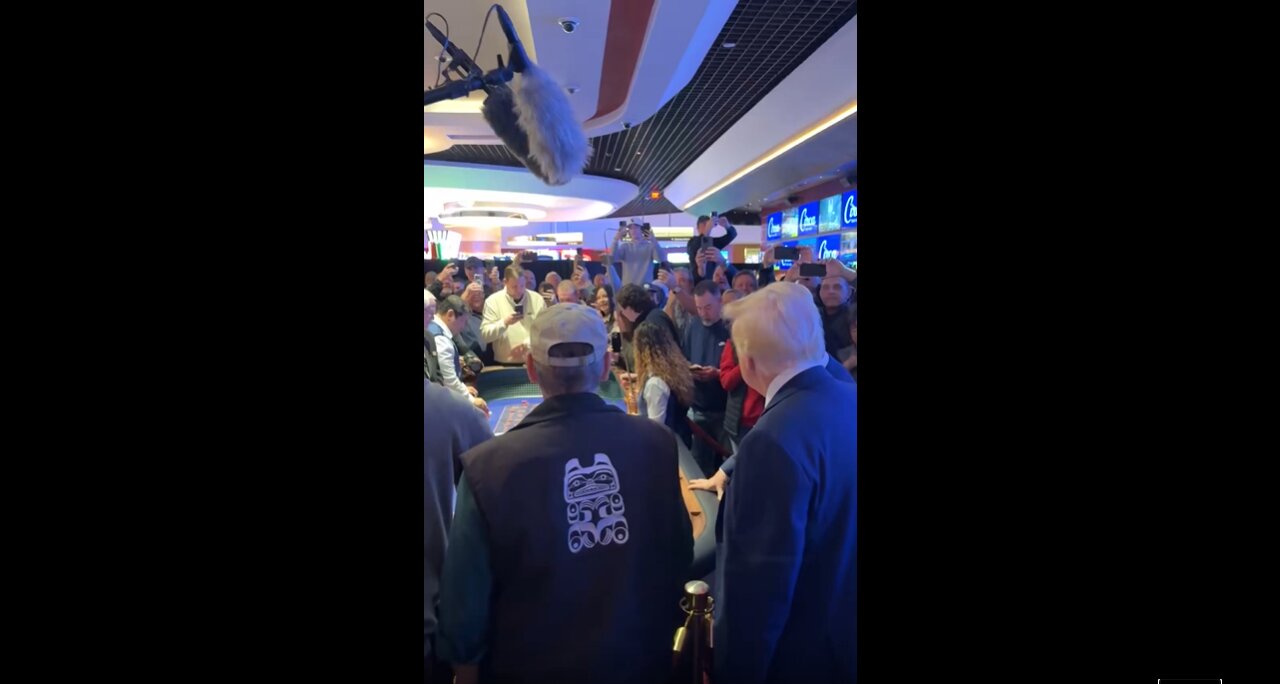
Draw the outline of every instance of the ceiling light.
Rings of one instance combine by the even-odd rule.
[[[472,201],[464,200],[455,202],[448,202],[444,204],[444,213],[451,215],[458,215],[464,212],[487,212],[493,214],[499,214],[518,215],[531,220],[540,220],[545,218],[547,214],[546,208],[538,206],[519,203]]]
[[[463,212],[453,215],[439,216],[439,222],[446,226],[481,228],[522,227],[528,225],[528,220],[522,215],[514,214],[479,212]]]
[[[736,43],[734,42],[727,41],[722,44],[722,48],[731,49],[735,47],[736,47]]]
[[[789,140],[695,198],[684,204],[682,208],[686,210],[762,166],[852,115],[857,113],[857,101],[839,111],[807,130]]]

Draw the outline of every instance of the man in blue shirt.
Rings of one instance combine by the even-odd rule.
[[[857,477],[857,385],[836,380],[827,368],[832,362],[824,348],[821,319],[808,289],[798,283],[776,283],[728,306],[725,312],[733,322],[734,341],[744,382],[765,396],[764,413],[739,446],[739,459],[717,523],[719,548],[714,644],[718,680],[738,684],[769,682],[855,682],[857,658],[857,537],[856,533]]]
[[[690,411],[690,418],[699,428],[726,449],[729,443],[724,433],[724,416],[728,396],[719,380],[719,365],[724,346],[730,338],[729,330],[721,319],[721,290],[712,280],[704,280],[695,286],[694,295],[698,319],[690,321],[682,334],[681,349],[690,363],[694,381],[694,398]],[[715,449],[702,438],[694,437],[692,455],[703,472],[703,477],[711,477],[718,469],[719,459]]]

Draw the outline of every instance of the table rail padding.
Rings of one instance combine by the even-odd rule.
[[[522,367],[492,367],[484,369],[476,378],[475,387],[480,397],[485,400],[517,398],[541,397],[541,390],[537,385],[529,382],[527,371]],[[607,400],[623,400],[623,392],[612,372],[608,379],[599,386],[597,393]]]

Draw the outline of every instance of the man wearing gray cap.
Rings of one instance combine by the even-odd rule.
[[[464,271],[466,283],[465,287],[473,283],[479,284],[482,288],[486,297],[493,294],[494,290],[486,281],[485,276],[485,268],[483,260],[473,256],[467,258],[464,263]],[[458,292],[463,291],[460,287]]]
[[[458,684],[479,681],[526,682],[656,682],[669,675],[671,636],[681,617],[678,605],[692,558],[692,530],[679,486],[676,438],[661,424],[624,413],[594,393],[610,369],[607,333],[599,313],[584,305],[569,303],[548,308],[533,321],[526,367],[530,380],[539,385],[545,400],[511,430],[464,453],[455,513],[442,580],[438,645],[441,659],[454,664]]]

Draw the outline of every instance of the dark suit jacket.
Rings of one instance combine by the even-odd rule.
[[[744,684],[763,682],[853,682],[856,675],[856,383],[837,381],[826,368],[817,367],[804,371],[782,387],[739,447],[740,458],[725,500],[722,540],[722,575],[716,590],[715,656],[719,680]]]
[[[434,339],[432,334],[424,329],[424,372],[425,378],[437,384],[442,385],[443,381],[438,362]]]

